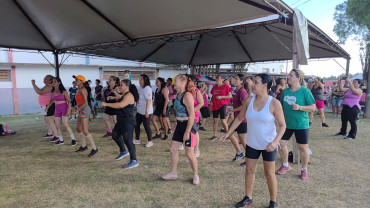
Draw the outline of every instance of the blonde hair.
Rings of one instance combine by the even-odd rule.
[[[291,70],[295,73],[296,77],[300,79],[299,82],[301,86],[306,87],[307,87],[306,81],[304,79],[304,75],[303,71],[295,69],[293,69]]]

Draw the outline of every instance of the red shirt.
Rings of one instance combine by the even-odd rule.
[[[223,105],[227,105],[228,103],[228,99],[216,99],[217,96],[227,96],[230,92],[231,94],[231,90],[229,86],[224,84],[225,85],[220,86],[216,85],[214,85],[210,93],[212,94],[212,101],[213,105],[212,108],[213,110],[217,110],[220,109]]]

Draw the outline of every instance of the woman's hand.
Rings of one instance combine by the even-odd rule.
[[[183,138],[184,142],[185,141],[189,140],[189,136],[190,132],[185,132]]]
[[[275,150],[277,145],[277,143],[273,142],[272,142],[268,144],[265,150],[268,152],[271,152]]]
[[[226,142],[226,139],[230,136],[228,134],[224,134],[224,135],[220,137],[220,141],[222,142]]]
[[[106,107],[107,105],[107,103],[105,102],[101,102],[101,106]]]

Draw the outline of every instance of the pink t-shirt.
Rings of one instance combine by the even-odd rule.
[[[217,96],[227,96],[231,91],[230,87],[227,85],[223,84],[222,86],[214,85],[211,91],[212,97],[212,105],[213,103],[212,109],[214,110],[216,110],[220,109],[223,105],[227,105],[228,103],[228,99],[216,99]]]
[[[349,89],[344,95],[344,99],[342,103],[342,105],[347,105],[351,108],[356,105],[360,109],[361,109],[361,105],[360,107],[359,102],[361,98],[361,96],[354,93]]]
[[[204,104],[203,107],[208,107],[208,96],[206,92],[204,92],[203,95]]]
[[[171,85],[167,87],[168,89],[169,95],[173,93],[174,92],[173,87],[173,85]],[[173,95],[169,97],[169,100],[174,100],[175,99],[175,95]]]
[[[243,87],[238,90],[233,98],[233,107],[234,109],[239,107],[242,106],[242,100],[243,102],[246,98],[247,100],[248,94],[244,87]],[[234,112],[234,118],[236,118],[240,112],[241,111],[236,111],[238,112]],[[241,122],[243,123],[247,122],[246,118],[243,118],[245,119]]]
[[[366,100],[366,95],[367,94],[363,93],[361,98],[360,101],[365,102]]]
[[[40,106],[43,107],[41,106],[46,106],[49,102],[50,101],[51,93],[47,93],[45,94],[39,95],[39,98],[38,98]]]
[[[195,90],[194,102],[194,106],[195,108],[198,104],[197,95],[197,93],[199,89],[197,87]],[[195,111],[195,120],[197,124],[199,122],[200,114],[200,110],[196,110],[198,111]]]

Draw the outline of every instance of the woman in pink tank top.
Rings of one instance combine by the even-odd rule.
[[[357,79],[353,80],[353,82],[350,81],[348,77],[344,77],[338,81],[339,90],[345,93],[344,98],[342,104],[343,108],[341,113],[341,117],[342,125],[339,133],[336,134],[336,136],[345,136],[344,139],[354,139],[356,138],[357,128],[356,120],[360,111],[361,108],[359,102],[361,98],[362,94],[362,90],[359,88],[361,84],[361,80]],[[349,85],[349,88],[344,88],[341,81],[345,79]],[[347,123],[349,122],[351,126],[351,130],[349,132],[347,136],[346,137],[347,131]]]
[[[194,104],[195,117],[195,121],[198,125],[199,122],[200,116],[200,110],[204,103],[202,94],[198,88],[195,89]],[[196,157],[199,157],[200,153],[199,146],[200,137],[199,135],[199,131],[197,131],[196,134],[197,142],[196,140],[196,145],[194,151]]]

